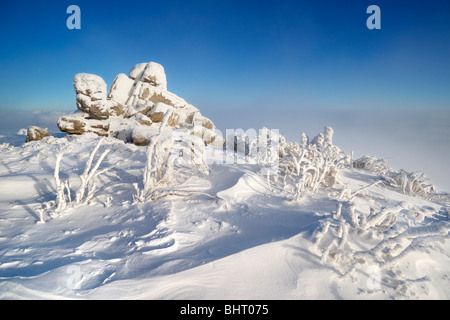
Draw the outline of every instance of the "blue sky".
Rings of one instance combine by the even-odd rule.
[[[24,1],[0,0],[0,96],[0,131],[14,131],[29,124],[54,123],[55,115],[76,110],[73,77],[76,73],[85,72],[100,75],[109,86],[118,73],[127,73],[137,63],[155,61],[164,65],[168,81],[168,89],[197,107],[221,128],[278,128],[291,140],[302,130],[313,136],[325,125],[333,125],[341,147],[351,148],[383,157],[394,157],[401,163],[407,159],[412,171],[440,167],[426,159],[432,150],[442,166],[447,167],[450,150],[450,3],[446,0],[418,1],[371,0],[259,1],[242,0],[202,1],[146,0],[110,1]],[[81,30],[70,30],[66,28],[67,6],[77,4],[81,10]],[[381,8],[381,30],[368,30],[366,8],[373,3]],[[436,172],[436,178],[447,181],[450,190],[449,170],[445,168],[446,176]]]
[[[2,0],[0,7],[0,33],[2,41],[0,47],[0,108],[47,110],[70,109],[75,105],[72,81],[74,74],[81,72],[99,74],[109,85],[118,73],[127,73],[138,62],[155,61],[165,65],[170,90],[196,105],[200,104],[207,108],[238,108],[259,104],[267,107],[277,102],[283,103],[286,108],[420,108],[427,107],[448,108],[450,99],[450,25],[448,1],[382,1],[378,0],[314,1],[187,1],[80,1],[32,1],[26,2]],[[68,30],[66,26],[66,8],[71,4],[77,4],[81,8],[82,30]],[[382,30],[370,30],[366,29],[367,8],[372,3],[381,7]]]

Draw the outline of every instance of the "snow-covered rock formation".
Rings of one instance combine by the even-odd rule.
[[[76,134],[81,134],[87,132],[92,132],[100,136],[109,136],[140,145],[147,145],[150,141],[150,137],[157,132],[165,112],[170,109],[172,114],[167,124],[173,128],[181,128],[188,132],[201,136],[207,144],[223,145],[223,139],[214,132],[215,127],[212,121],[202,115],[198,109],[181,98],[167,90],[167,81],[163,66],[154,62],[140,63],[133,67],[128,76],[122,73],[117,75],[108,93],[106,84],[102,78],[96,75],[84,73],[77,74],[74,78],[74,86],[78,111],[74,114],[61,117],[58,121],[58,126],[61,131]]]
[[[34,126],[29,126],[26,132],[26,142],[33,141],[37,141],[49,136],[51,136],[47,128],[42,128]]]

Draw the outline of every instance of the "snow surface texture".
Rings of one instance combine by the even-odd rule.
[[[367,157],[355,160],[332,143],[333,131],[329,127],[311,141],[304,133],[297,142],[286,142],[283,137],[269,130],[262,130],[256,138],[237,136],[228,141],[231,149],[196,143],[197,135],[186,134],[183,128],[175,129],[167,127],[171,111],[166,109],[161,124],[152,134],[152,143],[144,148],[109,137],[100,137],[92,133],[60,138],[49,137],[20,145],[0,144],[0,299],[7,299],[255,299],[450,299],[449,195],[437,192],[422,175],[395,171],[382,161]],[[162,79],[153,79],[154,83],[165,84]]]

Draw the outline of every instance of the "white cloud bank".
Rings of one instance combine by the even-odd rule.
[[[41,127],[48,128],[51,133],[55,133],[60,132],[56,124],[58,118],[66,114],[72,113],[74,111],[35,111],[17,110],[1,109],[2,116],[0,118],[0,134],[14,134],[18,132],[21,128],[26,128],[32,125]]]

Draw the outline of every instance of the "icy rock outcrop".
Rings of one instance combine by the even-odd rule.
[[[61,131],[70,133],[75,134],[82,134],[87,132],[91,132],[96,134],[100,136],[110,136],[110,122],[102,120],[92,119],[89,114],[82,112],[77,112],[71,115],[67,115],[59,118],[57,124]]]
[[[29,126],[26,135],[26,142],[33,141],[37,141],[41,140],[46,137],[51,136],[47,128],[42,128],[34,126]]]
[[[139,145],[149,144],[149,134],[142,140],[142,132],[149,132],[143,127],[159,127],[163,116],[169,108],[172,112],[167,125],[173,128],[182,128],[193,131],[195,126],[201,126],[205,132],[205,143],[213,143],[219,146],[223,145],[223,139],[214,132],[215,127],[212,121],[201,114],[199,110],[181,98],[167,90],[167,80],[163,66],[154,62],[140,63],[133,67],[128,76],[123,73],[118,74],[112,84],[108,94],[107,85],[101,77],[83,72],[74,76],[74,87],[76,95],[76,101],[79,112],[61,117],[58,121],[58,126],[61,131],[76,134],[81,134],[85,132],[92,132],[102,136],[111,136],[129,142],[133,142]]]
[[[135,66],[130,72],[130,78],[137,81],[141,81],[149,83],[154,87],[158,87],[164,90],[167,90],[167,82],[165,72],[163,67],[159,64],[154,62],[148,63],[141,63]]]
[[[88,114],[93,119],[101,120],[108,119],[110,115],[116,113],[121,108],[116,109],[113,107],[118,107],[119,103],[107,99],[107,85],[101,77],[91,74],[81,73],[74,76],[74,87],[76,94],[76,103],[79,110]]]

